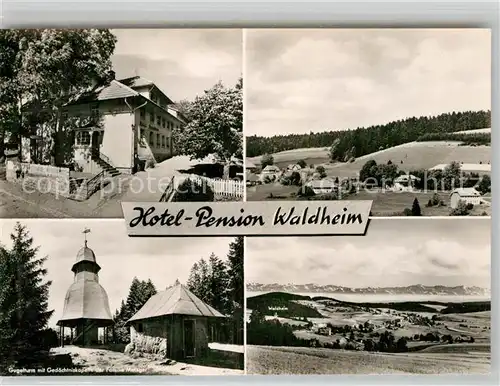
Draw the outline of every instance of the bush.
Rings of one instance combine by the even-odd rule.
[[[297,166],[298,165],[302,168],[306,168],[307,166],[307,164],[305,160],[300,160],[297,162]]]
[[[324,167],[325,166],[320,165],[316,167],[316,171],[319,175],[321,179],[322,178],[326,177],[327,173],[326,175],[326,171]]]
[[[300,185],[301,181],[301,176],[299,172],[295,171],[291,173],[290,180],[290,181],[292,185],[296,185],[296,186]]]
[[[266,166],[270,165],[273,165],[274,163],[274,159],[272,155],[268,154],[264,154],[261,159],[261,167],[263,170]]]
[[[209,185],[203,180],[187,178],[177,187],[173,201],[176,202],[213,202],[215,199],[213,191]]]
[[[434,193],[430,201],[432,202],[432,206],[436,206],[440,204],[442,202],[439,195],[436,193]]]
[[[469,211],[473,209],[474,207],[475,206],[471,203],[468,203],[466,206],[466,207]]]
[[[412,216],[412,210],[409,208],[405,208],[403,212],[403,215],[406,216]]]
[[[462,200],[461,199],[458,203],[457,208],[451,210],[450,215],[453,216],[468,216],[469,214],[470,209],[468,209],[468,205]]]
[[[275,181],[275,176],[266,175],[264,178],[264,183],[266,183],[267,184]]]
[[[304,197],[310,197],[315,196],[315,194],[312,188],[308,186],[302,186],[297,193],[297,196]]]
[[[477,187],[476,188],[480,193],[484,195],[485,194],[491,192],[491,179],[489,175],[484,175],[479,182]]]
[[[154,160],[152,159],[148,159],[146,162],[146,168],[154,168],[156,164]]]

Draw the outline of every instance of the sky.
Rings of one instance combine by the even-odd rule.
[[[164,290],[178,279],[181,283],[186,284],[191,266],[202,258],[208,258],[212,252],[221,259],[226,260],[232,238],[217,237],[203,238],[131,238],[127,236],[124,220],[62,220],[22,220],[22,224],[26,226],[34,240],[34,245],[40,247],[38,257],[48,256],[44,266],[48,271],[46,279],[52,281],[49,292],[49,310],[55,310],[48,325],[53,327],[62,313],[66,292],[75,279],[71,268],[75,261],[78,252],[84,243],[83,231],[86,226],[92,230],[88,235],[88,247],[94,251],[97,262],[101,267],[99,274],[99,282],[107,292],[112,315],[126,297],[134,276],[141,280],[151,279],[158,291]],[[17,221],[3,219],[0,226],[0,244],[11,247],[10,235]]]
[[[269,136],[294,133],[300,134],[330,130],[341,130],[387,123],[394,120],[415,116],[426,116],[455,111],[480,110],[491,110],[491,41],[490,30],[484,29],[285,29],[255,29],[245,31],[245,80],[246,112],[245,135]]]
[[[407,286],[416,284],[457,286],[462,285],[490,288],[491,233],[491,220],[482,218],[474,219],[374,219],[370,222],[366,236],[300,237],[266,237],[246,238],[245,269],[246,283],[255,282],[263,284],[285,284],[289,283],[300,284],[336,285],[354,288],[369,287]]]
[[[185,99],[192,100],[219,81],[228,86],[234,86],[242,73],[242,31],[237,29],[117,29],[112,31],[118,39],[112,59],[113,66],[117,79],[139,75],[152,81],[168,96],[175,101]]]

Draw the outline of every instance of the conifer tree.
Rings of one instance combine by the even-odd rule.
[[[43,266],[46,258],[37,257],[39,248],[33,246],[33,240],[25,226],[17,223],[11,236],[12,242],[11,249],[0,245],[0,358],[0,369],[3,373],[8,366],[25,363],[31,364],[35,361],[35,357],[44,345],[42,341],[49,319],[54,311],[48,311],[48,292],[51,282],[43,280],[48,271]]]
[[[244,238],[240,236],[235,239],[230,245],[228,256],[228,265],[229,285],[232,300],[237,306],[242,307],[244,300],[244,242]]]
[[[149,278],[147,281],[141,281],[135,276],[132,281],[126,301],[122,301],[120,308],[115,312],[115,334],[116,340],[123,343],[127,343],[130,341],[129,328],[125,324],[132,316],[140,310],[149,299],[149,298],[157,293],[155,286]]]
[[[418,199],[416,197],[413,202],[411,212],[413,217],[414,216],[420,216],[422,215],[421,210]]]

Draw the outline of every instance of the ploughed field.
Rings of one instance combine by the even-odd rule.
[[[491,358],[489,345],[461,344],[434,346],[430,351],[425,350],[417,352],[403,353],[375,353],[358,351],[334,350],[321,348],[289,347],[247,346],[247,373],[252,374],[399,374],[485,374],[490,372],[490,366]]]

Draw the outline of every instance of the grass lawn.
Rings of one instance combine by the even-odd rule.
[[[409,208],[411,209],[414,199],[417,198],[419,202],[423,216],[448,216],[450,212],[449,203],[449,195],[446,193],[439,193],[440,198],[445,204],[445,206],[425,207],[426,203],[431,199],[435,192],[421,193],[398,192],[372,193],[366,191],[362,191],[356,194],[351,195],[346,199],[351,200],[373,200],[372,209],[372,216],[384,216],[401,215],[405,208]]]
[[[449,216],[450,212],[448,192],[439,192],[440,199],[444,202],[445,206],[425,207],[434,194],[434,192],[390,192],[392,191],[380,192],[361,191],[357,193],[347,196],[345,200],[372,200],[372,216],[401,216],[403,211],[407,208],[411,209],[414,199],[417,198],[421,208],[422,216]],[[300,188],[295,186],[285,186],[278,183],[257,185],[247,188],[247,201],[285,200],[293,201],[297,199],[296,194]],[[491,215],[491,206],[487,205],[479,205],[474,207],[470,214],[471,216]],[[272,194],[274,198],[269,197]]]

